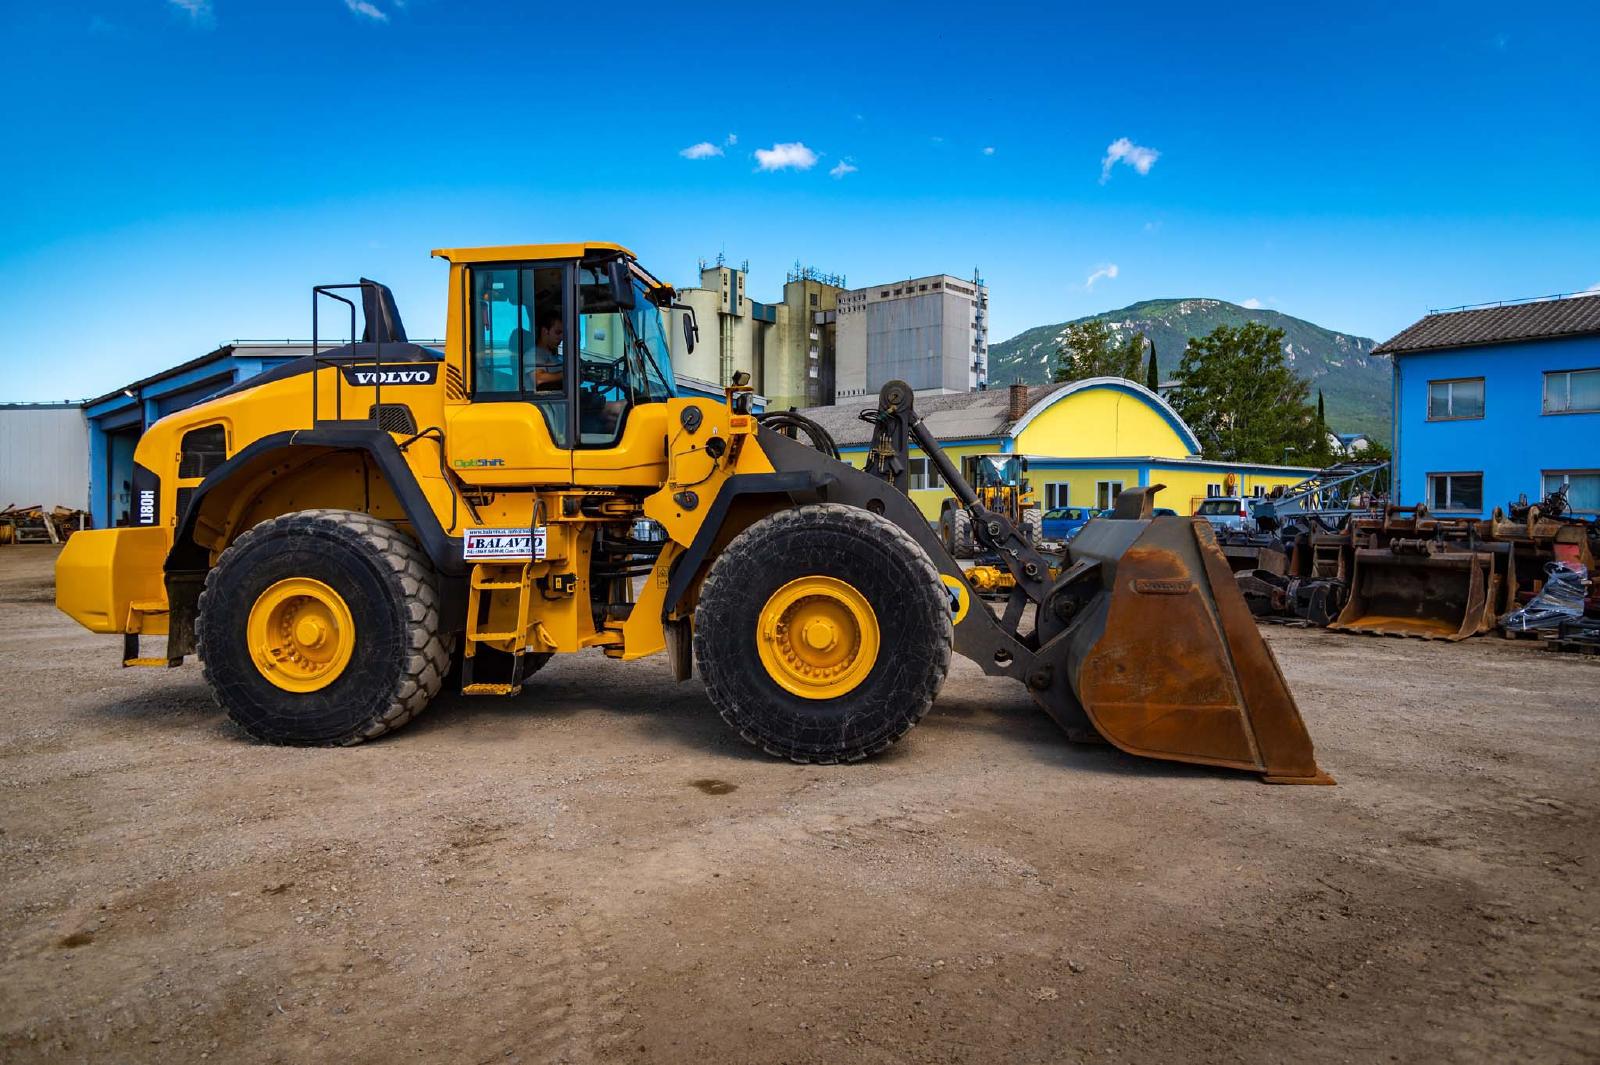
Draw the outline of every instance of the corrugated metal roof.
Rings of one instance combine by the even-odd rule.
[[[962,393],[916,395],[915,406],[918,414],[937,438],[948,442],[1002,437],[1009,429],[1013,421],[1007,417],[1009,405],[1008,388],[1002,387],[985,391]],[[861,397],[853,401],[829,406],[804,409],[800,413],[822,425],[841,447],[867,445],[871,440],[872,426],[858,417],[863,410],[876,410],[875,398]],[[1026,409],[1062,385],[1050,384],[1029,388]]]
[[[1524,340],[1600,334],[1600,295],[1596,295],[1430,314],[1373,350],[1375,354],[1407,353]]]

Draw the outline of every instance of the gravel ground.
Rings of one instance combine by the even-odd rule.
[[[52,608],[49,548],[0,547],[0,878],[0,1062],[569,1062],[1592,1061],[1600,1054],[1600,663],[1488,638],[1455,645],[1267,629],[1336,788],[1269,787],[1237,774],[1132,759],[1108,748],[1070,746],[1020,687],[990,680],[960,658],[932,715],[892,752],[863,766],[815,769],[774,762],[745,748],[708,707],[698,681],[674,686],[662,660],[615,664],[596,653],[554,660],[519,700],[444,698],[398,736],[351,750],[273,749],[248,741],[214,706],[194,664],[177,671],[118,669],[116,640],[88,635]]]

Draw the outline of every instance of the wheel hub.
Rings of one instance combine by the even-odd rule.
[[[758,616],[757,644],[761,660],[772,680],[789,692],[810,699],[832,699],[850,692],[866,678],[876,661],[880,642],[879,623],[869,602],[856,588],[844,581],[819,575],[799,578],[784,585],[770,597]]]
[[[355,626],[348,605],[331,586],[311,578],[296,577],[279,581],[263,591],[252,606],[247,622],[247,642],[253,663],[266,679],[283,690],[304,693],[318,690],[333,682],[346,668],[354,650]]]

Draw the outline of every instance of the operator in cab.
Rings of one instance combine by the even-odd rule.
[[[531,351],[532,363],[525,369],[524,390],[537,392],[561,392],[565,386],[564,358],[561,349],[565,334],[564,323],[559,311],[553,308],[545,308],[536,313],[534,325],[534,345]],[[526,340],[526,330],[514,330],[511,339],[512,350],[517,350]]]

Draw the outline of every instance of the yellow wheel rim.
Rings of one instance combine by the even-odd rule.
[[[252,659],[263,676],[277,687],[291,692],[304,693],[319,690],[338,678],[352,657],[356,632],[351,612],[341,596],[324,582],[309,578],[297,577],[279,581],[262,592],[251,609],[247,624],[247,639]]]
[[[775,592],[761,609],[756,627],[759,656],[769,676],[784,689],[803,698],[821,700],[839,697],[856,688],[868,676],[879,654],[880,632],[877,618],[867,599],[849,583],[827,576],[809,576],[790,581]]]

